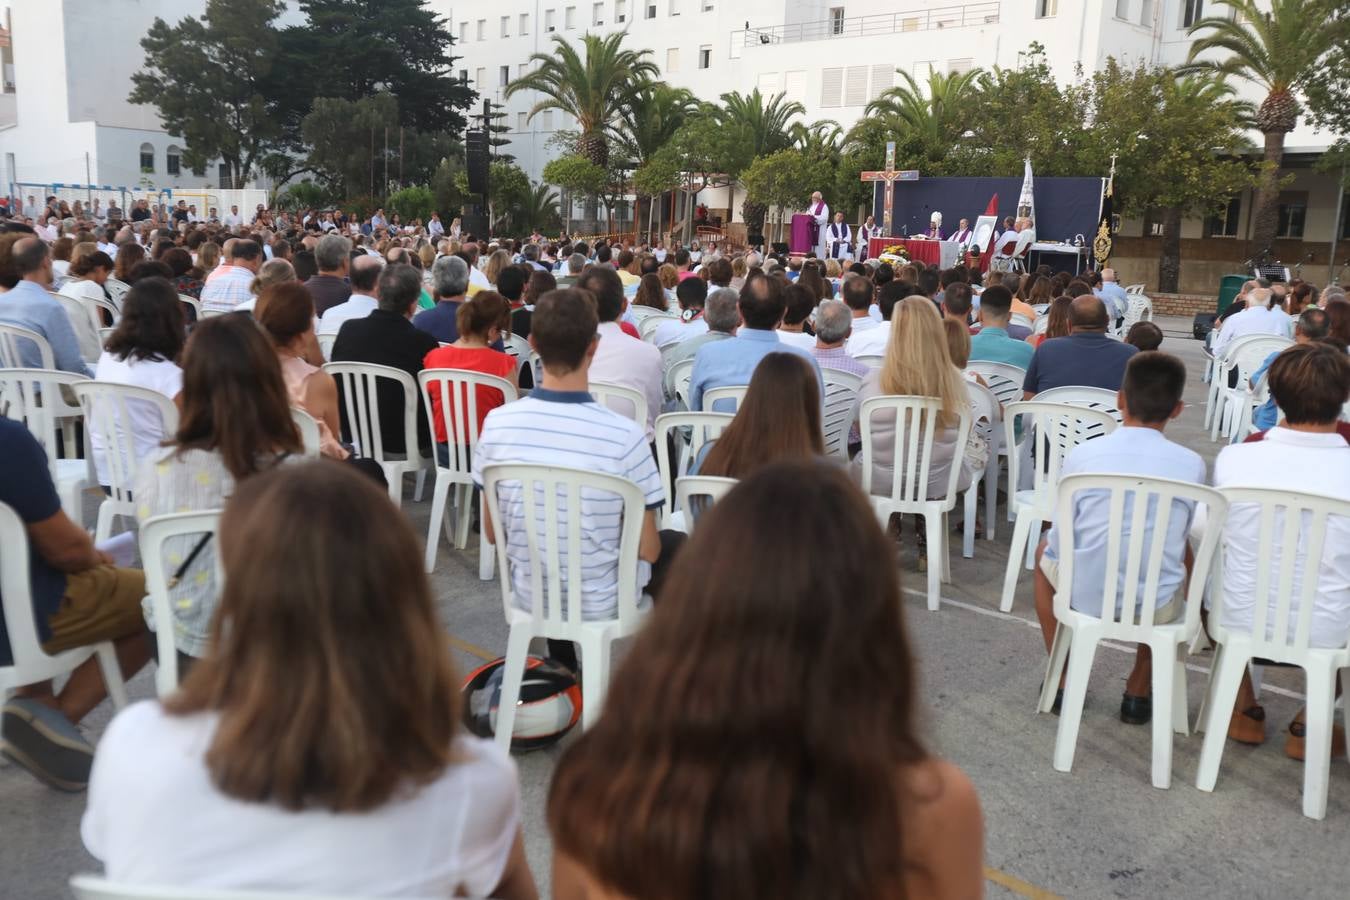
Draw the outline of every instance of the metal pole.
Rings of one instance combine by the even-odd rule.
[[[382,191],[387,193],[389,180],[389,130],[387,124],[384,128],[384,183],[382,186]]]
[[[86,192],[87,194],[86,203],[90,208],[92,205],[92,183],[91,170],[90,155],[87,151],[85,154],[86,168]]]
[[[404,127],[400,125],[399,132],[399,149],[400,157],[398,170],[399,176],[399,184],[401,188],[404,183],[404,171],[403,167],[404,159]]]
[[[1333,219],[1329,250],[1327,283],[1330,284],[1335,275],[1335,259],[1343,211],[1344,199],[1346,188],[1346,180],[1347,166],[1343,164],[1338,182],[1336,214]]]

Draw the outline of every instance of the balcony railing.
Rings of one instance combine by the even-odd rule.
[[[978,26],[999,22],[1000,0],[983,1],[934,8],[846,18],[842,17],[816,21],[742,30],[745,46],[752,46],[825,40],[865,36],[874,36]]]

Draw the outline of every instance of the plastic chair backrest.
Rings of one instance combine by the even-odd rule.
[[[1031,244],[1036,241],[1036,233],[1034,228],[1027,228],[1018,233],[1018,239],[1014,250],[1011,255],[1014,257],[1021,257],[1027,254]]]
[[[86,377],[59,371],[17,368],[13,369],[0,369],[0,416],[22,422],[45,451],[53,479],[57,477],[58,460],[78,458],[79,448],[62,440],[59,453],[57,435],[63,432],[60,419],[81,416],[81,410],[66,403],[62,395],[62,386],[73,388],[79,384],[91,383]]]
[[[1188,589],[1183,631],[1198,629],[1202,597],[1222,530],[1216,524],[1222,521],[1229,505],[1221,493],[1209,487],[1167,479],[1117,474],[1081,474],[1065,476],[1058,485],[1056,522],[1072,523],[1083,491],[1105,492],[1109,513],[1105,548],[1094,548],[1094,556],[1104,556],[1103,582],[1091,588],[1102,600],[1099,618],[1109,628],[1110,636],[1125,639],[1151,629],[1158,602],[1171,599],[1157,596],[1170,527],[1175,516],[1186,515],[1186,534],[1197,504],[1207,506],[1208,521],[1216,525],[1206,529],[1197,549]],[[1057,616],[1067,616],[1073,600],[1075,558],[1074,527],[1058,528],[1058,587],[1054,603]]]
[[[1228,502],[1228,514],[1223,524],[1223,554],[1219,568],[1226,576],[1244,568],[1254,568],[1251,642],[1253,656],[1280,662],[1299,662],[1310,647],[1310,630],[1317,605],[1322,569],[1327,568],[1326,551],[1346,553],[1346,545],[1333,533],[1329,536],[1331,517],[1339,518],[1341,535],[1350,527],[1350,502],[1315,494],[1267,488],[1226,487],[1219,490]],[[1251,517],[1256,517],[1256,547],[1243,546],[1231,553],[1230,536]],[[1220,628],[1228,629],[1222,618],[1221,591],[1215,591],[1212,608],[1221,612],[1216,621]],[[1297,527],[1289,527],[1290,521],[1297,521]],[[1250,535],[1251,527],[1241,529]]]
[[[821,372],[824,380],[825,394],[823,403],[822,424],[825,455],[835,455],[846,462],[848,458],[848,436],[850,428],[856,417],[862,380],[861,376],[835,369],[822,367]]]
[[[319,457],[320,451],[321,436],[318,421],[306,411],[296,406],[291,406],[292,417],[301,434],[304,456]]]
[[[1236,369],[1238,373],[1238,389],[1249,385],[1251,376],[1264,362],[1271,353],[1277,352],[1293,344],[1291,340],[1277,336],[1257,336],[1249,340],[1235,342],[1226,355],[1226,371]]]
[[[84,412],[86,430],[92,435],[97,433],[103,448],[104,469],[102,475],[113,501],[130,503],[138,469],[142,461],[137,457],[132,415],[133,407],[148,408],[158,412],[163,436],[171,436],[177,432],[179,420],[178,411],[172,400],[151,389],[129,385],[95,381],[83,381],[72,387]]]
[[[1048,331],[1049,319],[1048,314],[1039,315],[1033,327],[1033,333],[1038,335],[1040,334],[1044,334]]]
[[[598,403],[634,421],[645,429],[648,422],[648,405],[645,396],[635,389],[612,383],[591,381],[589,385],[589,392]]]
[[[104,287],[113,299],[114,303],[120,303],[121,299],[130,289],[130,285],[112,277],[110,277],[105,280]]]
[[[45,336],[36,332],[19,326],[0,324],[0,368],[38,368],[48,370],[55,370],[54,355],[51,347]],[[35,354],[38,366],[27,365]]]
[[[192,296],[180,293],[178,296],[179,302],[193,310],[196,320],[202,319],[202,309],[200,301]]]
[[[1002,407],[995,394],[987,387],[975,381],[964,379],[970,401],[972,420],[972,429],[987,440],[991,455],[996,448],[1000,435],[998,428],[1003,416]]]
[[[145,520],[140,526],[138,538],[145,578],[147,595],[150,599],[156,625],[155,638],[159,650],[155,678],[157,694],[164,697],[176,690],[179,682],[177,660],[175,617],[170,591],[169,579],[179,557],[185,559],[202,535],[217,533],[221,509],[160,515]],[[217,592],[224,589],[219,548],[213,548]],[[173,538],[188,538],[187,547],[170,553],[165,544]]]
[[[885,358],[883,354],[863,354],[855,357],[855,360],[867,366],[871,369],[880,369],[884,363]]]
[[[656,330],[664,323],[672,321],[678,321],[681,317],[658,311],[654,311],[643,316],[636,326],[642,340],[648,342],[652,341]]]
[[[381,430],[382,417],[379,405],[378,382],[383,379],[396,381],[402,387],[405,447],[409,455],[415,455],[418,446],[417,427],[418,387],[411,375],[401,369],[382,365],[354,362],[329,362],[322,367],[337,380],[346,414],[344,426],[349,432],[348,438],[362,456],[383,464],[386,460]]]
[[[505,403],[513,402],[520,396],[517,388],[506,379],[477,371],[449,368],[424,369],[418,376],[418,383],[429,423],[435,421],[433,396],[437,399],[445,421],[448,457],[448,466],[436,465],[466,477],[470,475],[472,454],[479,440],[479,389],[484,388],[500,391]]]
[[[18,670],[47,668],[51,658],[42,650],[38,641],[31,590],[29,545],[25,525],[13,508],[0,502],[0,607],[3,611],[12,651],[13,667]]]
[[[337,333],[317,334],[317,338],[323,359],[327,362],[331,361],[332,351],[337,338]]]
[[[873,436],[879,414],[891,413],[894,423],[894,456],[890,461],[893,479],[886,494],[878,495],[889,500],[892,512],[921,512],[926,504],[937,501],[950,510],[955,504],[964,448],[973,421],[969,409],[961,409],[956,439],[957,456],[952,460],[946,489],[940,497],[928,497],[928,483],[933,460],[933,449],[940,426],[938,421],[942,401],[933,397],[884,395],[863,400],[859,414],[862,436],[862,490],[872,497],[874,457]]]
[[[645,514],[644,494],[636,484],[618,476],[567,467],[524,464],[492,464],[482,469],[483,489],[495,535],[505,611],[508,621],[519,611],[515,603],[503,507],[508,505],[520,513],[514,519],[534,524],[524,529],[523,543],[517,534],[515,547],[524,547],[531,595],[530,616],[559,628],[579,628],[583,622],[583,561],[586,541],[581,528],[584,502],[612,501],[616,496],[623,504],[617,563],[617,621],[626,624],[637,622],[638,547]]]
[[[503,347],[505,352],[519,360],[523,360],[527,359],[532,349],[527,338],[512,333],[502,335]]]
[[[989,361],[978,360],[968,362],[967,371],[981,375],[988,384],[989,388],[999,400],[1003,404],[1021,400],[1023,395],[1026,370],[1009,364]]]
[[[1118,393],[1105,389],[1083,386],[1063,386],[1042,391],[1035,396],[1037,402],[1053,402],[1066,403],[1107,412],[1119,423],[1123,421],[1122,415],[1116,404]]]
[[[718,501],[738,483],[737,479],[717,476],[682,476],[676,480],[675,505],[683,513],[688,530],[692,532],[694,524],[698,516],[707,511],[710,506]]]
[[[1145,289],[1145,283],[1136,283],[1134,284],[1127,285],[1123,288],[1127,294],[1142,294]]]
[[[321,895],[265,890],[196,889],[179,886],[147,885],[133,885],[114,882],[93,875],[75,875],[70,880],[70,887],[75,900],[373,900],[373,898],[350,895]]]
[[[715,404],[720,401],[729,400],[734,404],[730,411],[738,409],[748,390],[748,385],[727,385],[708,389],[704,392],[702,402],[704,410],[721,412],[729,410],[718,408]]]
[[[96,331],[104,326],[98,307],[85,303],[84,298],[57,292],[49,292],[49,295],[60,302],[64,309],[72,327],[78,327],[79,323],[85,322]]]
[[[1035,323],[1032,318],[1020,313],[1011,313],[1010,318],[1011,324],[1016,324],[1034,331]]]
[[[1068,451],[1091,438],[1110,433],[1117,427],[1116,420],[1105,411],[1060,402],[1033,400],[1008,403],[1004,409],[1005,445],[1010,448],[1016,445],[1018,420],[1030,418],[1031,422],[1022,424],[1021,434],[1034,436],[1037,455],[1033,470],[1033,487],[1036,494],[1052,509],[1063,460]],[[1018,485],[1019,454],[1009,452],[1009,485]]]
[[[672,481],[685,476],[705,444],[716,439],[735,417],[730,413],[702,412],[676,412],[659,415],[655,421],[654,430],[658,466],[663,487],[667,493],[666,516],[676,509],[670,492]],[[670,457],[672,432],[676,443],[677,459],[673,464]]]
[[[671,388],[669,394],[681,402],[688,409],[689,390],[694,362],[694,357],[688,357],[677,362],[672,366],[667,376],[667,383]]]

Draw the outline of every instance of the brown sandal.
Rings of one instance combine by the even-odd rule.
[[[1300,761],[1306,760],[1306,728],[1303,722],[1294,721],[1290,724],[1285,745],[1285,754],[1291,758]],[[1345,733],[1342,727],[1338,725],[1333,727],[1332,733],[1331,752],[1331,757],[1343,756],[1346,752],[1346,744]]]
[[[1237,742],[1250,745],[1261,745],[1265,739],[1265,709],[1257,704],[1244,710],[1234,713],[1230,720],[1228,731],[1228,737]]]

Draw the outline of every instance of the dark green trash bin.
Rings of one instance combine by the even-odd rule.
[[[1229,274],[1222,277],[1218,298],[1216,313],[1221,316],[1226,310],[1241,289],[1242,285],[1248,280],[1250,276],[1239,274]]]

